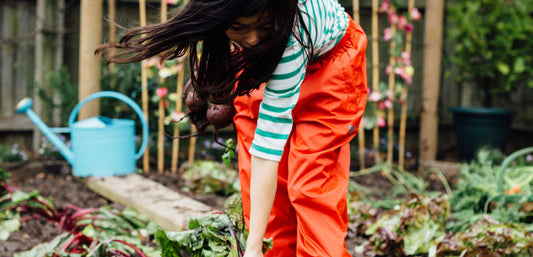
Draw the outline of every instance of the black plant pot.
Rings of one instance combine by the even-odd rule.
[[[460,158],[464,160],[469,161],[475,157],[475,153],[482,147],[487,146],[504,151],[506,146],[511,124],[515,111],[507,109],[472,107],[454,107],[450,109],[453,114],[454,130],[457,142]]]

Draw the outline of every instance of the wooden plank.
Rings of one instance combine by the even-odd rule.
[[[0,117],[9,117],[13,115],[14,106],[13,99],[13,91],[12,82],[14,78],[13,73],[13,67],[15,52],[15,43],[11,42],[0,44],[1,49],[2,69],[0,72],[0,96],[2,100],[0,103]],[[16,14],[16,10],[13,5],[8,4],[3,6],[1,18],[2,33],[0,37],[5,39],[9,38],[15,38],[17,29]]]
[[[431,169],[436,169],[441,171],[448,181],[450,181],[458,175],[460,174],[460,167],[458,163],[440,161],[432,160],[420,160],[420,167],[422,172],[427,171]]]
[[[29,74],[33,71],[33,67],[32,51],[29,40],[20,40],[17,44],[17,49],[16,51],[14,71],[15,77],[14,84],[10,85],[14,88],[13,100],[16,103],[23,98],[30,96],[29,88],[30,86]],[[18,2],[16,7],[17,13],[17,21],[19,25],[17,32],[18,36],[30,35],[32,30],[31,25],[32,24],[30,10],[27,6],[27,3],[22,2]]]
[[[7,118],[0,117],[0,131],[32,131],[34,127],[33,123],[32,123],[26,115],[14,115],[14,116]]]
[[[183,195],[154,181],[137,174],[130,174],[126,176],[92,177],[85,178],[81,180],[86,186],[95,192],[115,202],[131,207],[148,216],[150,220],[154,222],[166,230],[179,231],[187,229],[189,218],[193,216],[201,216],[206,215],[213,210],[209,206]]]

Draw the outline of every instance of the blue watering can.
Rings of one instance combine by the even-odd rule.
[[[93,176],[98,177],[129,174],[136,171],[136,160],[141,157],[146,149],[148,141],[148,124],[140,107],[131,99],[120,93],[108,91],[102,91],[88,96],[75,106],[68,119],[68,128],[49,128],[30,108],[33,101],[29,98],[25,98],[18,103],[16,109],[17,113],[25,113],[52,143],[72,166],[74,176],[81,177]],[[115,119],[99,116],[75,122],[76,116],[83,105],[90,101],[101,97],[106,97],[118,99],[128,104],[139,116],[142,126],[143,140],[137,153],[135,153],[135,143],[134,139],[135,131],[134,121],[125,119]],[[55,133],[70,132],[72,148],[69,148]]]

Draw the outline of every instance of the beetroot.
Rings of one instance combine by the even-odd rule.
[[[209,104],[207,111],[207,120],[213,125],[215,129],[219,129],[229,126],[233,121],[233,117],[235,114],[235,110],[232,103],[228,104]]]
[[[182,95],[185,99],[185,103],[189,110],[185,116],[178,120],[172,122],[179,122],[188,116],[190,121],[196,128],[198,133],[189,135],[173,137],[167,134],[167,136],[173,139],[178,138],[182,139],[197,136],[203,133],[209,125],[213,125],[213,137],[215,142],[227,148],[229,147],[223,143],[218,141],[218,130],[226,127],[233,123],[233,118],[235,114],[235,110],[232,103],[226,104],[218,104],[210,103],[205,99],[201,98],[197,93],[192,86],[191,79],[186,84]]]
[[[185,87],[186,93],[185,103],[188,108],[191,112],[194,112],[204,110],[207,108],[207,102],[206,100],[201,98],[191,85],[191,80],[189,80],[186,85]]]
[[[188,115],[191,122],[196,128],[199,133],[203,133],[205,130],[210,124],[210,123],[207,118],[206,114],[206,108],[202,110],[193,112],[190,111],[187,115]]]

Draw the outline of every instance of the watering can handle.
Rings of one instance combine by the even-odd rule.
[[[140,147],[138,152],[136,153],[135,158],[138,159],[142,156],[147,147],[149,133],[148,124],[145,117],[143,112],[139,106],[130,98],[120,93],[112,91],[101,91],[88,96],[76,105],[73,110],[69,117],[68,121],[68,125],[70,128],[73,124],[78,113],[82,106],[91,101],[98,98],[105,97],[114,98],[122,101],[129,105],[136,113],[139,117],[141,122],[142,128],[142,134],[143,140]]]
[[[498,173],[498,182],[497,180],[498,185],[498,189],[497,189],[499,193],[504,193],[503,185],[504,175],[507,168],[511,163],[513,160],[522,155],[533,153],[533,147],[528,147],[521,149],[514,152],[512,154],[505,158],[500,167]]]

